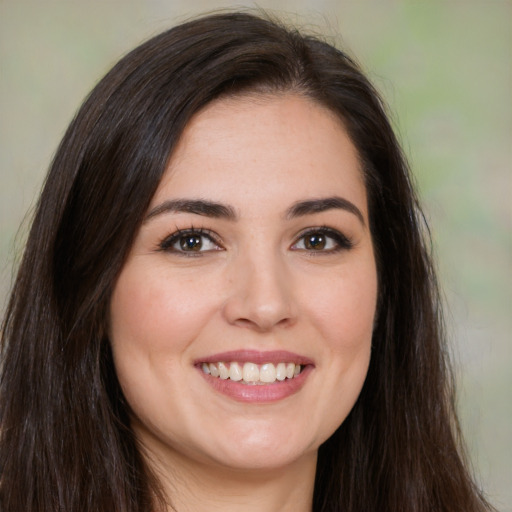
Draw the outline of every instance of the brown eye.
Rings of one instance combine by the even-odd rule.
[[[201,255],[202,253],[221,250],[223,250],[219,243],[215,241],[214,235],[208,232],[193,229],[195,230],[180,230],[163,240],[159,245],[160,250],[171,252],[183,255]]]
[[[303,233],[291,247],[292,250],[297,250],[306,251],[312,253],[316,252],[328,254],[343,250],[348,250],[352,248],[353,244],[345,235],[336,230],[329,228],[314,228]]]
[[[311,250],[321,250],[325,249],[326,245],[326,236],[322,233],[311,233],[304,237],[304,245],[306,249]]]
[[[181,250],[186,251],[200,251],[203,245],[202,237],[197,235],[187,235],[180,238],[179,243]]]

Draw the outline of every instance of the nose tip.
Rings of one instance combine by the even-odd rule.
[[[254,266],[245,268],[242,272],[238,273],[230,288],[229,297],[224,306],[224,316],[230,324],[252,329],[258,332],[267,332],[277,327],[287,327],[293,324],[296,318],[296,309],[292,291],[292,284],[285,272],[276,268],[257,271]]]
[[[249,328],[259,332],[266,332],[270,331],[275,327],[281,326],[284,327],[292,323],[291,316],[282,311],[278,311],[275,305],[271,304],[261,305],[261,308],[253,308],[251,312],[247,311],[236,314],[231,323],[242,327]]]

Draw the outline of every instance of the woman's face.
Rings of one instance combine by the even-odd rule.
[[[368,220],[366,192],[356,151],[339,119],[313,101],[292,94],[277,96],[246,96],[215,101],[194,117],[187,127],[158,188],[114,290],[111,306],[111,341],[117,375],[132,412],[133,426],[145,448],[163,461],[250,469],[282,467],[298,461],[314,461],[317,449],[345,419],[360,393],[368,367],[377,293],[377,274]]]

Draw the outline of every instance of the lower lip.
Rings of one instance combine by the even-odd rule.
[[[204,373],[200,367],[198,369],[207,383],[220,393],[240,402],[261,403],[270,403],[282,400],[298,392],[304,385],[313,367],[310,365],[306,365],[299,375],[294,378],[267,384],[246,384],[228,379],[223,380],[217,377],[213,377],[208,374]]]

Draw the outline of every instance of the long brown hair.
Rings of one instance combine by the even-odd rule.
[[[0,426],[0,502],[5,511],[146,511],[152,508],[157,487],[141,457],[128,418],[128,409],[117,381],[108,340],[108,308],[112,290],[145,213],[183,129],[192,116],[215,98],[253,91],[304,94],[341,116],[362,161],[368,193],[371,231],[376,250],[379,280],[379,303],[368,376],[356,405],[332,437],[320,448],[314,498],[314,511],[443,512],[491,510],[473,483],[462,454],[454,405],[452,380],[447,361],[437,287],[431,260],[428,232],[411,183],[408,168],[377,93],[350,57],[319,39],[282,26],[278,21],[243,13],[209,15],[174,28],[151,39],[123,58],[92,91],[66,132],[52,164],[37,209],[3,324],[1,353]]]

